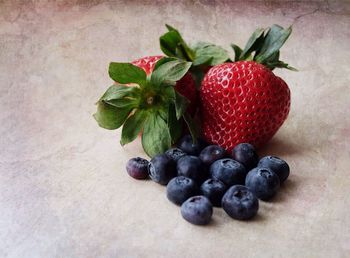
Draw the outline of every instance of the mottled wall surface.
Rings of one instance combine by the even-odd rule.
[[[0,257],[348,257],[350,250],[350,218],[348,210],[350,203],[350,115],[350,5],[348,1],[153,1],[21,1],[1,0],[0,8]],[[111,83],[106,71],[109,61],[127,61],[146,55],[159,54],[158,36],[165,31],[164,23],[169,23],[180,29],[188,41],[203,40],[212,41],[228,47],[231,41],[242,45],[256,27],[276,23],[284,26],[293,25],[293,34],[282,50],[282,59],[298,68],[300,72],[276,71],[290,86],[292,93],[292,108],[289,118],[275,137],[261,152],[282,156],[290,163],[292,170],[290,179],[273,202],[261,203],[260,213],[256,220],[248,223],[231,220],[222,210],[215,209],[213,223],[206,227],[191,226],[182,219],[178,208],[166,200],[164,188],[149,181],[141,182],[130,179],[123,168],[130,157],[139,155],[144,156],[139,141],[122,148],[119,144],[120,131],[108,131],[98,128],[91,115],[95,110],[94,102]]]

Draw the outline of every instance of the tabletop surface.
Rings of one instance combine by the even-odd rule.
[[[156,1],[28,1],[22,4],[18,1],[0,1],[0,133],[0,257],[296,257],[349,257],[350,247],[350,176],[350,84],[350,3],[345,1],[246,1]],[[179,208],[166,200],[165,188],[150,181],[136,181],[126,175],[125,166],[127,159],[137,156],[146,157],[138,140],[122,148],[119,143],[120,130],[110,131],[99,128],[92,117],[96,108],[94,104],[104,90],[112,83],[107,74],[109,61],[130,61],[142,56],[160,54],[158,38],[165,30],[165,22],[177,27],[188,41],[210,41],[228,47],[232,41],[242,46],[256,27],[268,27],[275,23],[285,26],[293,25],[293,33],[282,50],[282,58],[300,71],[296,72],[276,70],[276,74],[284,78],[290,87],[292,95],[291,111],[287,120],[275,137],[260,151],[260,155],[271,154],[279,156],[288,161],[291,167],[291,176],[273,201],[260,203],[259,217],[249,223],[230,219],[221,209],[215,209],[212,223],[204,227],[193,226],[182,219]]]

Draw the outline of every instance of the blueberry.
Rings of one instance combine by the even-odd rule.
[[[233,159],[225,158],[226,159],[221,159],[214,162],[210,167],[210,171],[211,177],[217,179],[221,181],[228,186],[231,186],[237,184],[243,184],[247,173],[245,167],[241,164]]]
[[[186,153],[180,149],[178,148],[172,148],[168,150],[165,153],[165,154],[176,162],[182,157],[186,155]]]
[[[207,177],[207,173],[205,168],[202,162],[198,157],[194,156],[187,155],[180,158],[177,163],[177,173],[180,177],[180,175],[191,178],[197,182],[198,183],[200,183],[204,181]]]
[[[222,199],[222,206],[226,213],[231,217],[238,220],[246,220],[250,219],[256,215],[258,211],[259,207],[259,203],[257,197],[246,187],[242,185],[235,185],[230,188],[225,194]]]
[[[264,200],[268,200],[272,198],[277,192],[280,186],[280,182],[279,178],[276,173],[274,173],[271,169],[267,168],[263,168],[257,167],[249,172],[246,177],[245,184],[259,199]]]
[[[205,165],[209,166],[214,162],[219,159],[220,159],[224,158],[226,151],[225,153],[225,149],[217,145],[209,145],[202,150],[199,156],[199,157],[203,162]]]
[[[147,160],[139,157],[137,157],[129,160],[126,165],[126,169],[128,174],[132,177],[136,179],[144,179],[148,177],[148,172],[147,167],[149,163]]]
[[[248,171],[255,167],[256,167],[257,164],[259,159],[258,155],[255,150],[255,149],[252,144],[246,143],[242,143],[235,146],[235,147],[232,151],[232,158],[237,161],[244,165]]]
[[[197,142],[194,144],[192,140],[192,136],[190,135],[185,135],[179,140],[178,144],[178,148],[190,155],[198,155],[201,151],[206,145],[206,143],[201,139],[197,138]]]
[[[225,184],[220,181],[216,179],[208,179],[202,184],[200,189],[203,195],[207,197],[213,205],[217,207],[221,207],[221,201],[224,194],[225,194],[226,188]]]
[[[178,205],[180,205],[189,198],[198,194],[199,191],[197,186],[195,182],[191,179],[183,176],[178,176],[169,181],[169,182],[167,186],[167,198],[172,202]]]
[[[258,167],[264,167],[269,168],[275,172],[279,178],[281,184],[287,179],[290,173],[290,169],[288,163],[283,160],[277,157],[271,156],[266,156],[261,159],[258,164]]]
[[[211,219],[213,211],[213,209],[212,205],[207,197],[203,196],[195,196],[190,198],[183,203],[181,207],[181,213],[183,218],[189,222],[196,225],[204,225],[209,223]]]
[[[151,179],[156,182],[162,185],[166,185],[172,178],[176,176],[176,163],[170,158],[167,155],[163,154],[159,154],[152,158],[148,166],[148,172]]]

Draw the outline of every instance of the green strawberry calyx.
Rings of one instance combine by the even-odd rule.
[[[169,25],[166,25],[168,31],[160,37],[160,47],[164,54],[170,57],[176,57],[180,59],[185,60],[192,62],[193,67],[199,66],[203,65],[212,66],[223,63],[229,59],[229,53],[223,48],[214,44],[206,42],[197,42],[191,47],[185,42],[178,30],[173,27]]]
[[[168,31],[160,37],[160,47],[164,54],[170,57],[175,57],[192,62],[192,66],[190,71],[196,79],[198,85],[204,75],[205,68],[227,62],[234,62],[244,60],[254,61],[262,64],[272,70],[276,68],[285,68],[294,71],[298,70],[280,60],[280,49],[289,37],[292,31],[291,26],[286,29],[278,25],[275,24],[267,28],[260,28],[256,29],[249,39],[244,49],[241,48],[235,44],[231,44],[235,54],[235,58],[231,59],[228,52],[223,47],[206,42],[198,42],[191,47],[186,43],[177,29],[169,25],[166,25]]]
[[[176,142],[181,135],[183,124],[187,125],[191,133],[193,138],[197,137],[197,132],[196,127],[191,117],[186,113],[186,109],[189,103],[188,99],[177,92],[174,88],[176,82],[182,78],[188,71],[193,63],[173,58],[166,57],[159,60],[156,64],[152,73],[147,76],[144,70],[130,63],[118,63],[112,62],[109,66],[109,75],[116,83],[109,87],[107,90],[97,102],[97,112],[93,115],[100,127],[112,130],[122,127],[120,144],[124,145],[131,142],[136,139],[139,134],[142,134],[141,138],[143,148],[147,154],[151,157],[163,152]]]
[[[286,41],[292,32],[291,26],[286,29],[278,25],[273,25],[265,29],[261,28],[256,29],[249,39],[244,49],[241,48],[235,44],[231,44],[232,49],[233,48],[235,55],[234,61],[246,60],[250,60],[264,65],[272,70],[275,68],[285,68],[294,71],[298,70],[290,66],[279,59],[280,55],[280,49]]]
[[[228,51],[221,47],[211,43],[205,42],[198,42],[191,46],[185,42],[179,31],[170,25],[165,25],[168,31],[161,36],[159,40],[161,49],[164,54],[170,57],[174,57],[191,62],[193,63],[190,69],[190,73],[192,74],[195,79],[197,87],[198,89],[200,86],[200,84],[205,74],[206,68],[212,66],[220,64],[229,61],[230,59]]]

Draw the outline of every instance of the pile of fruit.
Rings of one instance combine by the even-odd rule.
[[[278,157],[268,156],[259,159],[255,149],[250,143],[243,143],[236,145],[229,157],[224,148],[217,145],[207,145],[202,139],[197,139],[197,143],[193,143],[191,135],[186,135],[179,142],[177,148],[171,148],[162,154],[158,154],[149,161],[142,158],[133,158],[128,161],[126,168],[129,175],[136,179],[145,179],[149,177],[154,181],[162,185],[166,185],[167,191],[167,198],[176,205],[181,205],[181,213],[184,219],[196,225],[203,225],[209,223],[213,212],[213,206],[222,207],[228,215],[235,219],[246,220],[253,218],[258,212],[259,204],[258,199],[266,201],[274,197],[283,182],[288,178],[290,169],[287,163]]]
[[[144,151],[152,158],[150,162],[140,158],[131,159],[127,166],[128,173],[136,178],[143,178],[148,175],[152,180],[167,186],[167,196],[173,203],[182,204],[182,216],[194,224],[206,224],[212,215],[212,206],[222,206],[227,213],[234,218],[245,219],[253,217],[258,209],[258,199],[267,200],[273,196],[281,183],[288,177],[289,167],[283,160],[273,157],[265,157],[259,161],[255,149],[263,145],[272,138],[287,118],[290,108],[290,91],[286,83],[271,71],[275,68],[295,69],[280,60],[280,49],[291,33],[291,28],[284,29],[276,24],[266,29],[260,28],[254,32],[243,49],[231,43],[234,55],[233,59],[226,49],[208,42],[198,42],[191,46],[185,42],[178,30],[166,24],[168,31],[160,37],[160,48],[166,56],[146,56],[130,63],[112,62],[109,67],[109,75],[114,82],[97,102],[97,112],[93,115],[100,127],[112,130],[122,127],[120,144],[124,145],[140,137]],[[227,158],[229,153],[233,153],[231,158]]]

